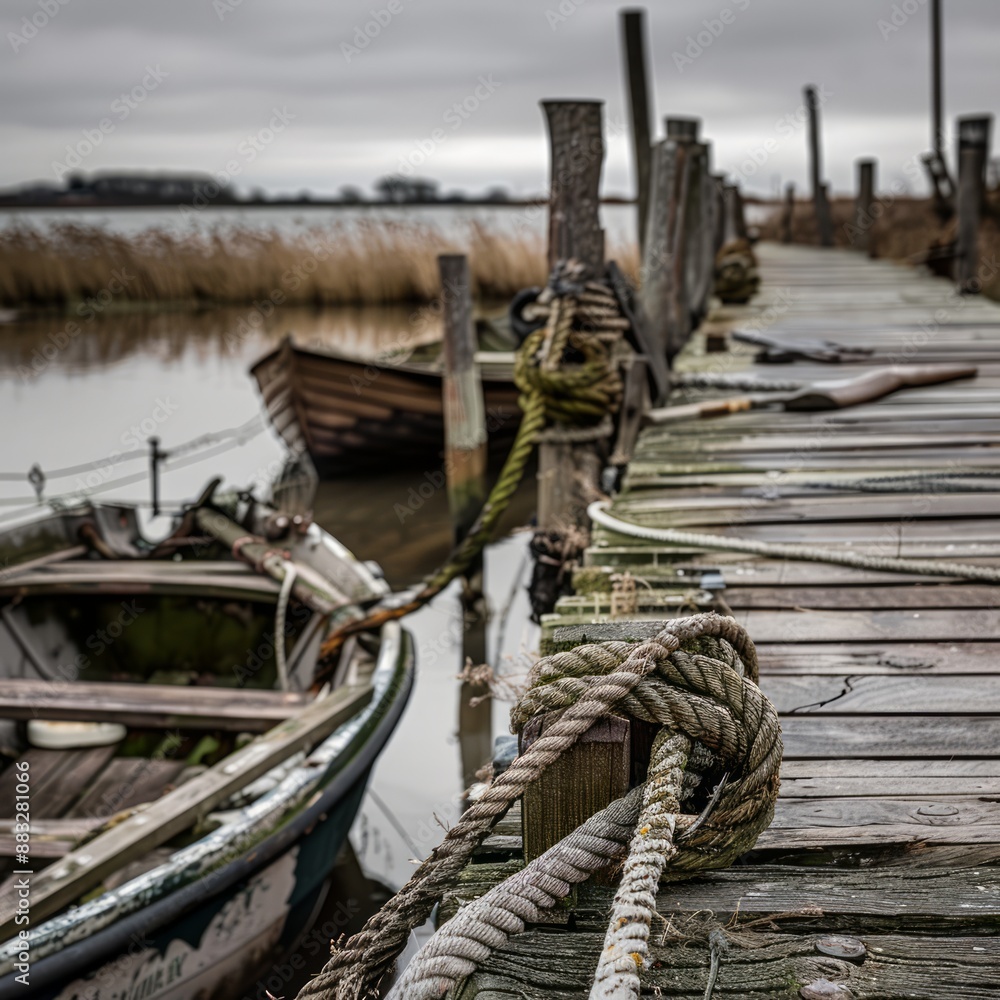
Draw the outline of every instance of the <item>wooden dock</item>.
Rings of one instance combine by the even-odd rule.
[[[985,998],[1000,990],[1000,641],[998,587],[951,578],[900,574],[654,543],[597,528],[570,596],[544,622],[543,653],[607,638],[646,638],[657,621],[709,608],[732,614],[747,628],[761,655],[761,687],[780,712],[785,747],[781,792],[773,824],[744,862],[731,870],[661,886],[645,986],[654,995],[702,1000],[716,964],[715,998]],[[641,525],[709,532],[720,536],[990,565],[1000,562],[1000,306],[977,297],[958,297],[950,282],[847,251],[765,244],[758,248],[762,289],[748,307],[716,307],[675,361],[674,369],[800,382],[847,377],[891,363],[962,361],[980,366],[976,379],[907,390],[855,408],[813,414],[767,409],[646,428],[609,513]],[[462,1000],[587,997],[614,888],[587,882],[544,924],[516,937],[455,993]],[[497,827],[442,908],[444,917],[521,865],[519,817],[512,814]],[[759,361],[760,349],[734,340],[734,329],[746,329],[809,354],[777,364]],[[671,404],[708,398],[709,393],[675,389]],[[707,351],[725,337],[728,351]]]

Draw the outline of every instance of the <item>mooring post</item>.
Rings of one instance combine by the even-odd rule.
[[[993,115],[970,115],[959,117],[956,128],[957,156],[960,174],[956,203],[958,218],[958,244],[957,249],[959,288],[961,292],[977,292],[981,290],[981,282],[977,276],[979,261],[979,228],[986,195],[986,169],[989,158]]]
[[[702,141],[698,146],[698,171],[700,182],[700,213],[698,223],[698,259],[696,265],[696,281],[693,299],[693,312],[697,324],[708,314],[714,286],[714,266],[716,251],[715,242],[717,203],[714,180],[711,172],[712,164],[712,145]]]
[[[931,58],[932,123],[932,148],[937,160],[944,163],[944,149],[942,50],[941,0],[930,0]]]
[[[791,182],[787,182],[785,190],[785,196],[784,205],[781,222],[781,242],[785,244],[791,244],[793,240],[794,214],[795,208],[795,185]]]
[[[723,245],[740,239],[740,205],[737,185],[726,183],[723,187]]]
[[[746,220],[745,204],[741,188],[737,184],[735,190],[736,226],[738,235],[740,239],[748,239],[748,230]]]
[[[809,126],[808,132],[810,175],[820,246],[833,246],[832,222],[825,187],[822,182],[822,174],[819,117],[817,90],[814,86],[810,85],[804,89]]]
[[[561,261],[573,260],[582,266],[582,281],[604,278],[604,236],[599,217],[599,193],[604,154],[601,101],[542,101],[550,139],[550,204],[548,257],[550,269]],[[571,434],[558,426],[543,431],[538,440],[538,523],[540,532],[562,532],[587,525],[586,506],[597,490],[603,466],[607,429],[598,427],[588,434],[577,429]]]
[[[480,372],[475,360],[476,338],[473,321],[470,276],[467,257],[455,254],[438,256],[444,333],[443,409],[445,428],[445,472],[449,504],[456,542],[463,539],[474,523],[486,499],[487,429]],[[463,788],[468,788],[476,779],[476,772],[490,757],[492,743],[489,692],[482,684],[462,681],[459,694],[459,732]],[[470,660],[474,666],[486,662],[486,614],[483,584],[483,562],[480,556],[463,577],[460,602],[462,618],[461,669]]]
[[[651,149],[650,105],[646,50],[645,9],[626,9],[621,12],[620,20],[624,47],[625,65],[629,104],[637,212],[637,228],[640,256],[644,248],[645,230],[648,207]]]
[[[852,245],[874,257],[874,242],[872,238],[872,230],[874,223],[873,209],[875,202],[875,175],[876,161],[871,158],[857,161],[858,191],[855,209],[855,229],[852,240]]]
[[[550,142],[550,168],[548,262],[550,270],[561,260],[574,259],[583,265],[586,281],[600,277],[604,266],[604,233],[600,226],[599,195],[604,153],[601,101],[542,101]]]
[[[687,177],[681,181],[686,197],[678,218],[681,228],[677,242],[678,251],[674,259],[678,293],[675,307],[679,320],[673,332],[673,340],[668,346],[671,357],[680,350],[695,325],[707,310],[714,259],[714,253],[707,259],[707,245],[712,239],[711,214],[712,208],[705,179],[709,176],[708,146],[700,141],[700,119],[690,117],[667,117],[665,121],[666,135],[683,146],[683,168]],[[682,281],[683,291],[678,291]]]
[[[677,340],[676,328],[677,324],[675,287],[676,279],[675,258],[680,251],[679,232],[680,200],[678,196],[678,173],[684,170],[685,153],[681,143],[671,137],[654,144],[652,155],[649,204],[645,246],[641,268],[642,279],[639,294],[640,304],[657,351],[664,357],[672,357],[671,345]]]
[[[711,178],[712,182],[713,200],[713,266],[714,268],[714,258],[725,243],[725,197],[724,192],[726,184],[726,176],[722,174],[713,174]]]
[[[985,175],[990,139],[992,116],[979,115],[959,117],[957,127],[959,175],[957,199],[958,228],[957,247],[957,285],[961,293],[976,293],[981,291],[981,282],[977,275],[979,263],[979,228],[985,193]]]
[[[464,254],[438,256],[442,295],[444,334],[444,354],[443,405],[445,429],[445,469],[450,510],[457,540],[462,538],[478,516],[486,497],[486,466],[487,434],[481,376],[475,360],[476,339],[473,321],[469,265]]]

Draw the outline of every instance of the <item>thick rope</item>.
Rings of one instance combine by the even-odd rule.
[[[688,738],[662,728],[654,740],[642,808],[621,881],[613,902],[612,913],[590,995],[591,1000],[635,1000],[641,993],[640,970],[645,968],[652,917],[656,910],[656,897],[664,867],[677,852],[674,833],[685,792],[684,774],[693,745]]]
[[[965,471],[932,471],[846,480],[812,481],[794,484],[794,488],[879,493],[957,493],[1000,492],[1000,484],[994,481],[1000,478],[1000,470],[969,470]]]
[[[1000,567],[981,566],[938,560],[879,556],[873,553],[839,551],[834,549],[750,540],[669,528],[648,527],[620,519],[607,512],[607,501],[597,501],[588,506],[588,514],[592,521],[614,532],[632,537],[674,545],[740,552],[772,558],[824,563],[880,571],[932,576],[951,577],[995,583],[1000,581]]]
[[[520,392],[521,424],[499,476],[472,528],[446,561],[413,596],[400,603],[378,606],[364,617],[343,623],[324,640],[320,656],[322,665],[313,682],[320,685],[336,668],[336,654],[348,636],[376,629],[388,622],[409,615],[430,601],[470,567],[493,536],[500,519],[520,483],[539,434],[548,423],[584,426],[601,422],[617,409],[622,391],[621,380],[611,360],[609,347],[600,337],[610,334],[620,335],[607,319],[582,318],[583,332],[573,330],[581,309],[573,296],[553,297],[547,307],[548,319],[546,326],[533,332],[520,347],[515,358],[514,379]],[[567,349],[580,353],[583,363],[565,364]],[[602,285],[588,284],[590,292]]]
[[[588,645],[539,660],[531,674],[538,689],[566,692],[568,702],[538,739],[501,774],[455,824],[402,890],[331,958],[319,975],[300,991],[298,998],[321,997],[325,1000],[357,1000],[368,993],[392,967],[412,928],[420,925],[468,861],[474,849],[516,798],[596,722],[632,700],[647,716],[653,703],[661,722],[708,746],[737,777],[727,784],[708,822],[695,829],[671,864],[672,871],[692,871],[728,865],[751,845],[772,816],[781,748],[777,716],[756,687],[756,657],[746,632],[732,619],[709,613],[669,622],[655,638],[639,644],[613,642]],[[519,704],[512,713],[512,727],[519,730],[529,709]],[[747,667],[747,681],[729,666],[738,656]],[[693,826],[693,817],[685,817],[677,826]],[[725,647],[722,662],[711,655]]]
[[[544,911],[569,895],[572,887],[624,857],[639,813],[643,788],[639,787],[604,808],[536,859],[479,898],[467,904],[420,948],[388,995],[387,1000],[428,1000],[438,998],[482,965],[493,952],[505,946],[511,937],[523,932],[527,923],[538,921]]]
[[[281,583],[276,608],[274,639],[274,644],[277,673],[282,692],[290,689],[285,646],[285,635],[287,608],[297,574],[295,563],[287,559],[284,564],[285,575]]]

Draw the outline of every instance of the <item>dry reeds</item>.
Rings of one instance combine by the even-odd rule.
[[[182,233],[156,228],[126,235],[90,225],[58,224],[44,230],[21,224],[0,230],[0,305],[14,307],[64,306],[93,299],[117,306],[143,302],[167,302],[212,305],[245,304],[270,300],[276,304],[328,306],[432,301],[439,293],[440,284],[436,256],[441,253],[467,252],[476,297],[488,299],[508,298],[523,287],[544,284],[546,277],[544,245],[536,235],[497,233],[477,223],[451,237],[431,226],[383,220],[363,220],[357,223],[315,227],[291,233],[242,226]]]

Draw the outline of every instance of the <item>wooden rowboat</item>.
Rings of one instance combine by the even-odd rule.
[[[271,422],[294,453],[308,452],[320,475],[338,475],[365,468],[435,463],[441,460],[444,443],[441,365],[433,361],[367,362],[326,350],[313,350],[296,345],[289,336],[274,350],[254,364],[251,371],[256,380]],[[484,351],[478,353],[491,446],[502,451],[513,437],[520,420],[517,390],[513,383],[513,353]]]
[[[187,1000],[233,997],[291,948],[323,900],[334,861],[360,804],[371,766],[399,719],[412,683],[413,656],[409,636],[395,623],[344,647],[333,683],[314,695],[310,688],[319,645],[333,623],[356,614],[384,594],[386,585],[318,526],[233,497],[188,509],[171,538],[156,545],[144,540],[133,507],[87,504],[58,511],[0,532],[0,942],[0,997]],[[235,548],[265,572],[232,555]]]

